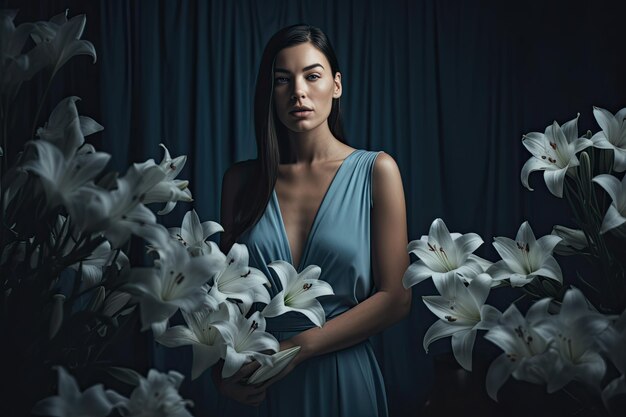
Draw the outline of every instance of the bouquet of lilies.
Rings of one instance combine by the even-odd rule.
[[[581,384],[601,398],[606,413],[619,412],[612,403],[626,393],[626,176],[626,107],[614,115],[602,108],[594,108],[593,113],[602,130],[579,138],[576,118],[560,126],[556,121],[545,129],[545,133],[533,132],[523,136],[523,144],[533,154],[521,170],[521,182],[529,190],[528,176],[533,171],[543,171],[547,188],[554,196],[567,199],[578,228],[555,225],[552,234],[537,239],[528,221],[521,225],[515,238],[495,237],[493,246],[502,259],[492,263],[472,253],[484,242],[476,233],[451,233],[441,219],[433,221],[428,235],[410,243],[407,250],[417,257],[406,272],[403,281],[406,289],[430,277],[440,295],[423,297],[424,304],[439,318],[426,332],[423,343],[425,350],[434,341],[451,335],[452,352],[458,363],[469,372],[472,368],[472,352],[478,330],[486,331],[485,338],[504,351],[491,363],[486,376],[486,391],[495,401],[499,390],[509,378],[545,385],[549,393],[565,388],[570,383]],[[564,286],[563,273],[553,253],[560,255],[580,255],[591,262],[596,275],[590,279],[578,278],[580,288]],[[515,287],[534,302],[524,316],[514,302],[503,313],[486,303],[489,293],[503,287]]]
[[[23,83],[42,70],[49,70],[49,86],[60,68],[75,55],[97,56],[93,44],[81,38],[86,20],[83,14],[68,19],[66,12],[53,17],[50,21],[14,25],[15,11],[0,10],[0,144],[0,329],[4,338],[0,350],[3,369],[18,380],[1,388],[12,401],[2,405],[8,415],[34,414],[56,416],[106,416],[112,413],[128,416],[189,416],[189,402],[177,393],[184,376],[173,370],[165,374],[153,369],[144,377],[132,369],[114,366],[106,357],[107,348],[132,332],[138,320],[143,330],[151,330],[156,341],[168,347],[193,346],[192,380],[222,358],[224,378],[232,375],[244,364],[255,359],[262,364],[252,380],[258,384],[279,372],[297,352],[297,348],[277,353],[280,343],[265,330],[265,319],[298,310],[319,327],[325,323],[325,313],[316,297],[333,294],[331,286],[319,279],[321,268],[312,265],[298,274],[292,265],[280,261],[269,264],[282,285],[282,290],[270,299],[268,278],[260,271],[248,266],[248,252],[245,245],[235,244],[226,255],[208,237],[223,230],[217,222],[201,222],[194,209],[186,213],[180,228],[165,229],[147,204],[165,204],[156,214],[168,214],[178,202],[193,202],[188,181],[176,179],[186,163],[186,156],[171,157],[166,146],[160,164],[151,159],[131,165],[123,176],[115,172],[103,172],[111,156],[85,141],[85,137],[104,129],[96,121],[77,112],[78,97],[64,98],[54,109],[45,125],[36,129],[42,106],[37,110],[32,137],[9,165],[9,121],[13,102]],[[154,258],[151,266],[133,267],[126,253],[131,235],[144,240]],[[103,372],[135,387],[128,398],[96,383]],[[170,326],[169,321],[179,310],[186,325]],[[261,312],[250,309],[255,302],[267,305]],[[22,52],[30,37],[34,46],[28,52]],[[58,395],[45,397],[58,388]],[[78,387],[92,385],[83,391]]]

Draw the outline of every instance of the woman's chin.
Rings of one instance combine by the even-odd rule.
[[[311,121],[300,121],[296,123],[291,123],[287,126],[288,130],[289,130],[294,133],[304,133],[315,129],[316,126],[314,126],[309,122]]]

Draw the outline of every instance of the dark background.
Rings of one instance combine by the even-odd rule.
[[[302,21],[322,28],[332,40],[343,74],[342,106],[348,142],[356,148],[385,151],[395,158],[404,177],[410,241],[426,234],[433,218],[442,217],[451,231],[479,233],[486,243],[476,253],[496,261],[491,243],[493,235],[513,237],[522,221],[529,220],[537,236],[548,234],[555,223],[571,224],[564,202],[549,195],[539,172],[530,175],[534,193],[523,188],[519,179],[521,167],[530,156],[521,143],[522,133],[542,130],[555,119],[562,124],[580,113],[579,132],[599,131],[592,114],[593,104],[615,112],[626,105],[626,5],[620,1],[438,1],[434,0],[300,1],[275,0],[197,1],[22,1],[0,0],[0,6],[21,9],[14,23],[47,19],[69,7],[69,16],[87,13],[87,26],[83,37],[95,45],[99,59],[94,66],[86,56],[75,58],[57,75],[37,126],[43,125],[56,102],[69,95],[80,96],[79,112],[100,122],[106,129],[88,139],[99,149],[113,154],[111,168],[123,171],[132,162],[161,158],[160,141],[167,145],[172,155],[188,154],[187,164],[180,178],[189,179],[195,203],[181,204],[161,221],[167,226],[179,225],[184,213],[194,207],[203,220],[219,220],[221,175],[233,162],[256,157],[252,118],[252,100],[257,69],[264,44],[276,30]],[[422,347],[423,334],[434,320],[419,298],[436,292],[430,282],[415,286],[412,315],[374,340],[387,386],[391,415],[406,415],[409,410],[419,410],[430,396],[433,377],[432,356],[449,349],[449,339],[434,344],[428,357]],[[189,385],[189,353],[186,349],[164,351],[157,347],[148,358],[162,369],[176,367],[187,374],[185,391],[195,399],[197,416],[210,409],[214,393],[208,375]],[[48,80],[42,75],[24,85],[15,105],[21,111],[14,123],[11,153],[28,138],[36,107]],[[514,295],[500,291],[489,302],[502,308]],[[139,337],[137,343],[150,343]]]

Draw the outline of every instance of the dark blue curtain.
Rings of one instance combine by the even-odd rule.
[[[493,259],[495,254],[490,244],[493,236],[513,236],[522,222],[529,219],[537,235],[547,234],[558,219],[562,224],[564,204],[549,196],[538,173],[531,177],[532,193],[522,188],[518,174],[529,155],[521,144],[522,133],[542,130],[555,119],[561,124],[580,113],[579,131],[598,130],[592,115],[592,104],[616,111],[626,105],[625,5],[620,1],[598,0],[594,2],[538,1],[521,2],[432,0],[331,0],[139,1],[114,0],[86,2],[56,0],[28,5],[13,0],[3,3],[24,9],[17,21],[46,19],[70,6],[70,14],[88,13],[87,39],[94,41],[100,58],[95,67],[79,57],[65,72],[49,98],[50,106],[69,93],[84,97],[79,109],[106,127],[92,142],[112,155],[114,168],[123,169],[131,162],[160,157],[159,142],[166,144],[173,155],[185,154],[190,157],[181,178],[188,178],[195,201],[192,205],[204,220],[218,220],[221,176],[233,162],[255,157],[252,106],[255,77],[264,44],[278,28],[301,21],[323,28],[334,44],[343,73],[344,95],[342,100],[348,143],[357,148],[386,151],[398,161],[406,191],[410,240],[427,233],[432,219],[442,217],[451,231],[479,233],[486,242],[477,253]],[[422,347],[423,334],[435,318],[422,306],[421,295],[436,293],[426,282],[414,288],[414,302],[410,317],[374,339],[387,386],[391,415],[406,415],[409,410],[419,410],[428,397],[432,379],[432,356],[426,356]],[[185,387],[195,398],[197,415],[209,415],[214,393],[208,377]],[[27,105],[41,94],[42,82],[34,81],[20,99]],[[168,226],[178,224],[190,205],[180,205],[162,221]],[[165,360],[169,366],[188,367],[186,349]],[[435,352],[447,350],[448,340],[432,345]]]

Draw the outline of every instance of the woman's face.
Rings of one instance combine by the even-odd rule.
[[[305,43],[283,49],[276,56],[274,67],[274,106],[279,119],[288,129],[294,132],[304,132],[313,130],[326,124],[332,107],[332,100],[341,96],[341,74],[332,74],[332,69],[325,55],[310,43]]]

